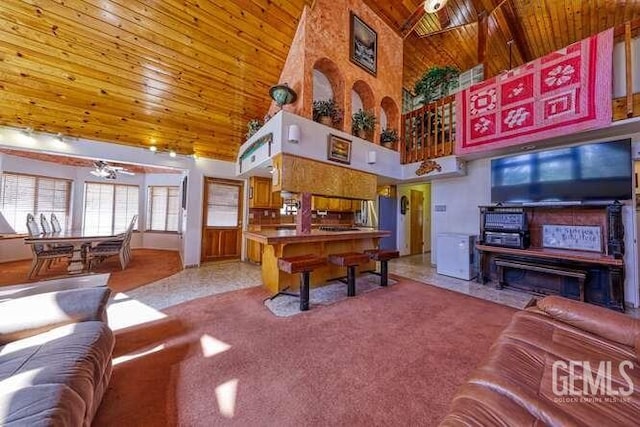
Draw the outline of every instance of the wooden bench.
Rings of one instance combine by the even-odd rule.
[[[585,301],[585,295],[584,286],[587,274],[587,272],[583,270],[574,269],[546,264],[500,258],[496,258],[495,262],[497,269],[499,284],[500,288],[506,283],[504,277],[504,268],[510,268],[533,271],[567,277],[577,278],[580,296],[580,301]]]

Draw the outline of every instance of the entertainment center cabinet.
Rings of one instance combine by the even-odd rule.
[[[478,281],[483,284],[492,281],[498,288],[509,287],[537,294],[555,294],[584,301],[624,312],[624,230],[622,222],[622,204],[616,202],[609,204],[546,205],[528,206],[516,205],[480,206],[480,239],[476,246],[480,256]],[[551,230],[556,232],[553,239],[549,238]]]

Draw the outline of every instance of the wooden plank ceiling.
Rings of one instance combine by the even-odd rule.
[[[139,146],[157,144],[160,149],[173,148],[184,154],[192,153],[225,160],[233,160],[244,137],[248,120],[263,117],[270,104],[268,88],[277,83],[304,6],[312,4],[313,0],[246,0],[224,1],[196,0],[1,0],[0,5],[0,125],[27,127],[48,132]],[[411,89],[416,81],[429,66],[453,64],[464,70],[478,64],[479,19],[486,23],[486,52],[484,61],[490,76],[625,21],[640,18],[640,0],[450,0],[443,11],[435,15],[424,15],[421,0],[362,0],[405,38],[403,70],[405,87]]]
[[[610,27],[640,18],[640,1],[625,0],[450,0],[439,14],[423,14],[423,0],[405,0],[401,2],[390,2],[386,0],[363,0],[393,28],[405,36],[404,50],[403,83],[405,88],[412,89],[416,80],[430,67],[436,65],[454,65],[464,71],[479,63],[478,56],[479,19],[485,13],[487,26],[485,62],[487,78],[503,71],[547,54]]]
[[[250,119],[263,117],[270,106],[269,87],[277,83],[306,0],[245,0],[223,1],[193,0],[1,0],[0,5],[0,124],[138,146],[148,146],[155,142],[162,149],[176,149],[179,153],[200,155],[226,160],[234,160]]]

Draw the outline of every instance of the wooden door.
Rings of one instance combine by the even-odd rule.
[[[423,208],[424,197],[422,191],[412,190],[410,194],[410,203],[409,207],[410,217],[410,232],[411,236],[410,247],[410,253],[411,255],[423,253],[423,237],[424,233],[423,224],[424,213]]]
[[[241,181],[236,181],[206,178],[205,182],[202,242],[201,262],[229,259],[239,259],[241,254],[242,224],[242,203],[243,185]]]

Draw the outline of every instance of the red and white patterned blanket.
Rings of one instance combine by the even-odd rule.
[[[612,115],[612,64],[613,30],[609,29],[500,75],[463,90],[456,95],[456,154],[461,155],[521,144],[600,127],[610,124]]]

